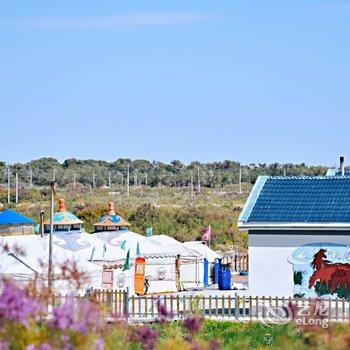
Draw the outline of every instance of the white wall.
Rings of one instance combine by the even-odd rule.
[[[296,249],[303,245],[313,243],[328,243],[350,245],[350,235],[319,234],[319,235],[304,233],[299,235],[297,231],[283,233],[283,231],[275,234],[266,234],[262,233],[256,234],[249,234],[249,294],[255,296],[293,296],[294,283],[293,282],[293,265],[287,260]]]

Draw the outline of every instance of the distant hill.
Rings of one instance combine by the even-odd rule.
[[[31,181],[34,186],[47,186],[54,176],[60,188],[72,185],[75,177],[75,184],[90,187],[98,187],[109,186],[109,178],[112,186],[126,184],[128,164],[129,165],[130,185],[134,184],[152,186],[186,186],[190,184],[192,176],[195,187],[198,182],[198,171],[200,178],[201,186],[208,187],[218,187],[238,183],[240,162],[228,160],[209,163],[194,161],[186,165],[177,159],[167,163],[144,160],[133,160],[120,158],[113,162],[109,162],[101,160],[91,160],[68,159],[61,163],[55,158],[41,158],[24,164],[18,163],[11,165],[11,177],[13,182],[16,171],[18,174],[20,186],[29,188]],[[303,164],[285,164],[274,163],[270,164],[257,164],[241,165],[242,182],[254,183],[258,175],[318,175],[327,173],[327,166],[310,166]],[[3,186],[7,181],[7,171],[5,162],[0,162],[0,182]]]

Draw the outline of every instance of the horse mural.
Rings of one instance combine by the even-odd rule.
[[[296,249],[287,260],[293,265],[294,297],[319,297],[321,296],[346,298],[350,296],[350,246],[341,244],[327,243],[314,243],[304,245]]]
[[[311,264],[315,271],[311,276],[309,280],[309,288],[315,287],[316,282],[319,281],[317,288],[320,291],[324,288],[324,290],[332,294],[336,293],[338,289],[345,290],[350,288],[350,263],[332,263],[326,259],[326,249],[320,249],[314,256],[314,258]],[[321,296],[324,293],[320,292]]]

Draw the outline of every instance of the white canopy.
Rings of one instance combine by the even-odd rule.
[[[205,242],[201,241],[189,241],[183,243],[185,246],[199,253],[203,258],[207,258],[209,262],[214,262],[216,258],[217,259],[221,258],[222,257],[213,250],[207,246]]]
[[[193,250],[189,247],[187,247],[182,243],[175,239],[169,236],[163,234],[161,235],[157,235],[149,237],[147,239],[152,242],[156,243],[161,246],[165,247],[172,250],[171,251],[176,255],[180,255],[182,257],[193,257],[200,258],[201,254]]]
[[[141,256],[157,258],[160,257],[174,257],[177,255],[172,250],[165,247],[160,246],[154,242],[150,241],[145,237],[141,235],[131,231],[127,230],[120,230],[116,231],[112,231],[98,232],[92,235],[97,237],[106,244],[107,250],[105,255],[105,259],[112,260],[119,260],[120,258],[125,259],[126,253],[130,248],[130,257],[133,258],[137,256],[137,247],[139,244],[139,251]]]

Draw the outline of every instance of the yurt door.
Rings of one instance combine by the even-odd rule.
[[[113,271],[111,270],[103,270],[102,273],[102,288],[105,289],[109,289],[107,290],[113,289]]]
[[[144,295],[145,293],[145,258],[141,257],[137,257],[135,260],[135,267],[134,284],[135,294],[140,295]]]
[[[180,261],[181,257],[178,255],[175,261],[176,280],[176,284],[178,292],[179,291],[181,291],[181,284],[180,267]]]

